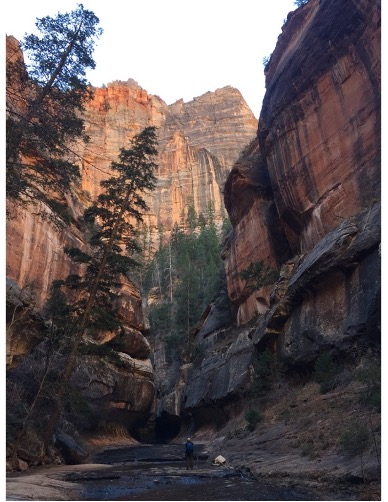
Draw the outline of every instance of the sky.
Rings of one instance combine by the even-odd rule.
[[[207,92],[230,85],[238,89],[254,113],[258,118],[265,91],[263,58],[271,54],[288,13],[296,8],[293,0],[105,0],[19,0],[7,3],[2,15],[5,32],[20,40],[24,34],[34,32],[36,18],[69,12],[81,3],[98,17],[104,32],[100,38],[94,53],[96,68],[87,73],[87,78],[93,86],[99,87],[112,81],[133,79],[150,94],[159,95],[168,105],[182,98],[186,102]]]

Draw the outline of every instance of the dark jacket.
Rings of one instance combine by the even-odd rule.
[[[185,445],[186,449],[186,455],[193,455],[193,443],[191,441],[187,441]]]

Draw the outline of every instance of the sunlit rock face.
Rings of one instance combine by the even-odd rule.
[[[67,203],[69,217],[71,221],[67,223],[42,202],[21,204],[7,200],[6,244],[7,308],[7,368],[32,371],[34,364],[42,364],[38,356],[42,352],[48,327],[45,318],[44,308],[53,281],[80,272],[79,267],[72,262],[64,252],[65,248],[75,247],[88,251],[86,239],[76,221],[90,201],[90,197],[77,186],[72,192],[64,195],[62,201]],[[112,341],[121,361],[118,365],[106,362],[96,356],[78,356],[76,375],[77,386],[93,409],[96,422],[113,420],[129,425],[140,416],[147,416],[152,408],[154,396],[153,370],[149,359],[150,346],[145,334],[148,329],[143,314],[141,297],[138,289],[126,276],[120,276],[121,287],[114,305],[123,328],[119,341],[115,340],[117,333],[100,333],[94,342],[100,344]],[[17,79],[11,79],[14,92],[7,93],[7,108],[15,111],[23,112],[23,100],[14,98],[20,94]],[[23,58],[17,40],[7,36],[7,58],[10,62]],[[101,365],[107,367],[101,372]]]
[[[223,202],[222,190],[228,173],[240,152],[256,135],[257,121],[238,90],[228,87],[209,92],[186,103],[180,100],[169,106],[157,96],[150,95],[131,79],[126,82],[117,81],[111,83],[105,88],[95,89],[94,99],[87,106],[85,114],[86,129],[91,141],[85,147],[77,146],[78,153],[83,157],[82,170],[82,185],[94,198],[99,192],[99,182],[108,174],[111,161],[116,161],[121,148],[128,148],[131,137],[147,126],[156,126],[159,144],[158,151],[157,188],[146,198],[151,211],[145,216],[145,221],[150,227],[150,233],[156,236],[160,228],[167,232],[177,223],[184,224],[189,204],[193,203],[197,213],[207,214],[210,203],[214,208],[216,220],[220,222],[226,214]]]
[[[323,346],[344,350],[357,341],[379,337],[380,259],[378,251],[380,239],[380,32],[380,4],[371,1],[343,2],[310,0],[307,5],[290,14],[266,70],[266,92],[260,117],[257,140],[247,149],[231,171],[225,186],[225,204],[234,228],[225,246],[224,255],[230,297],[239,309],[238,320],[243,325],[256,314],[262,315],[253,338],[257,347],[276,346],[290,363],[312,360]],[[281,272],[278,284],[271,294],[261,290],[249,292],[239,273],[247,268],[251,262],[260,260]]]
[[[340,4],[332,0],[321,2],[312,0],[303,9],[299,9],[290,17],[283,30],[266,72],[266,93],[260,118],[259,138],[271,183],[278,212],[289,242],[294,252],[308,252],[325,234],[339,225],[343,219],[350,217],[380,197],[380,15],[379,2],[346,0]]]
[[[281,264],[287,259],[291,251],[280,223],[278,215],[272,194],[272,189],[257,139],[256,138],[244,152],[231,171],[225,185],[225,203],[233,228],[226,241],[223,253],[229,296],[233,303],[238,306],[237,320],[239,324],[244,324],[257,313],[262,313],[262,309],[266,310],[269,306],[270,301],[269,297],[270,289],[266,286],[257,290],[252,291],[251,284],[241,274],[252,264],[262,261],[273,270],[277,270]]]

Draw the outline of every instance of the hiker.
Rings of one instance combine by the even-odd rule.
[[[190,437],[188,438],[185,444],[185,450],[186,456],[185,454],[186,462],[186,470],[190,469],[194,469],[193,468],[194,447]]]

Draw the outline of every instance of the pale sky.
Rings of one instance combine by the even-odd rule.
[[[99,87],[112,81],[134,79],[140,86],[151,94],[157,95],[169,105],[182,97],[186,102],[207,92],[229,85],[238,88],[257,118],[258,118],[265,90],[262,58],[271,55],[288,13],[296,8],[292,0],[104,0],[21,0],[8,2],[2,14],[5,32],[19,39],[35,30],[35,20],[46,15],[54,16],[59,12],[71,12],[80,2],[98,17],[104,31],[94,53],[97,68],[86,75],[92,85]]]

